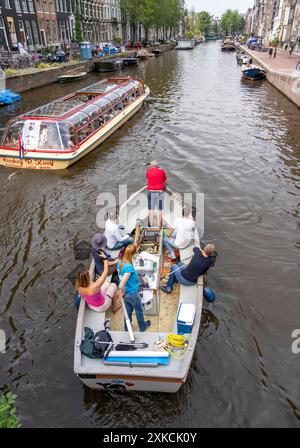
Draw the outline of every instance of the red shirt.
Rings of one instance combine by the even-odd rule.
[[[165,190],[165,183],[167,180],[166,172],[162,169],[157,167],[152,167],[147,171],[146,175],[148,182],[148,190],[152,191],[161,190]]]

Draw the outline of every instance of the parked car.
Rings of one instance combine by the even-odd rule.
[[[142,48],[142,42],[138,41],[136,41],[135,43],[134,41],[133,47],[134,49],[138,49],[138,50]]]

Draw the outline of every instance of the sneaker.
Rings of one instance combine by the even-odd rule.
[[[150,327],[151,323],[151,321],[149,320],[147,320],[146,323],[147,326],[146,327],[143,331],[144,332]]]
[[[161,290],[164,292],[168,294],[172,292],[171,288],[170,288],[166,286],[161,286]]]

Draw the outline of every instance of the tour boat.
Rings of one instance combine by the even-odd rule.
[[[129,198],[120,208],[119,221],[126,224],[126,231],[132,235],[139,249],[134,264],[137,271],[148,283],[142,291],[142,298],[145,320],[151,320],[151,326],[144,332],[139,332],[135,315],[131,325],[123,302],[120,310],[114,314],[110,311],[98,313],[90,309],[86,304],[85,300],[81,298],[77,320],[74,350],[74,372],[88,388],[103,390],[112,389],[124,391],[177,392],[187,379],[197,342],[201,319],[203,299],[203,277],[199,277],[197,286],[188,286],[176,285],[171,294],[165,294],[159,289],[163,282],[162,276],[168,274],[171,263],[163,248],[163,231],[173,226],[176,219],[182,216],[182,203],[177,194],[168,189],[165,195],[165,210],[163,228],[148,227],[147,191],[145,187]],[[94,333],[106,329],[107,319],[111,319],[109,332],[113,342],[108,345],[104,359],[93,359],[82,353],[80,347],[85,335],[85,328],[90,328]],[[186,343],[179,352],[165,349],[163,341],[168,341],[169,334],[182,334]],[[198,230],[194,230],[193,242],[186,248],[179,251],[181,260],[190,260],[193,255],[193,248],[200,245]],[[95,279],[95,264],[93,260],[90,266],[90,277]],[[128,344],[127,351],[118,351],[118,345]],[[118,251],[110,251],[112,257],[118,257]],[[124,316],[127,324],[127,331],[124,330]],[[130,351],[131,346],[136,347],[135,351]]]
[[[251,64],[244,64],[242,67],[242,76],[245,80],[246,79],[254,81],[258,80],[262,80],[266,79],[266,74],[264,70],[258,66]]]
[[[0,164],[15,168],[42,169],[50,170],[55,169],[65,169],[96,148],[116,130],[134,115],[140,109],[150,92],[149,88],[145,86],[142,80],[131,77],[105,79],[101,81],[53,102],[26,113],[10,121],[7,125],[2,138],[0,149]]]

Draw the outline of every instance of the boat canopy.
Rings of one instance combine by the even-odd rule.
[[[97,83],[73,94],[44,106],[38,108],[9,122],[2,138],[1,145],[8,148],[18,148],[21,140],[25,150],[63,151],[71,151],[117,114],[135,97],[143,93],[143,85],[140,80],[122,79]]]

